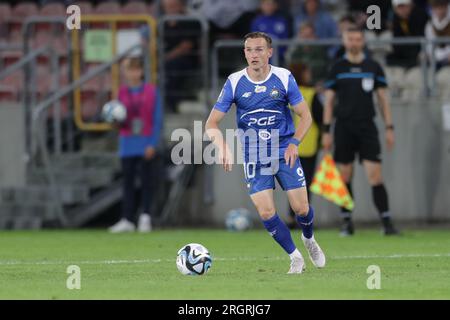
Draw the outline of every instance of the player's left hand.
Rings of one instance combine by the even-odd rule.
[[[290,167],[291,168],[293,168],[296,160],[297,160],[298,156],[298,147],[295,145],[291,143],[292,144],[289,144],[285,152],[284,157],[284,158],[286,162]]]
[[[390,129],[387,129],[385,134],[386,144],[388,151],[391,151],[393,149],[395,141],[394,131]]]

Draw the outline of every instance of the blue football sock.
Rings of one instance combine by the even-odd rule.
[[[302,229],[303,234],[305,238],[310,239],[313,235],[313,228],[314,210],[311,205],[310,207],[309,205],[309,211],[307,215],[306,216],[302,216],[296,215],[296,220],[299,225]]]
[[[295,251],[296,247],[293,241],[289,230],[285,223],[281,220],[276,213],[273,217],[268,220],[262,220],[264,226],[270,234],[280,245],[288,254],[290,254]]]

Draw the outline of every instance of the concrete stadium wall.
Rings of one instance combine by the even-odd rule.
[[[427,221],[450,221],[450,131],[443,131],[442,110],[443,101],[429,100],[406,105],[393,100],[393,116],[395,125],[396,143],[394,150],[390,152],[386,151],[384,140],[384,126],[379,114],[377,118],[377,122],[383,147],[383,170],[386,186],[388,190],[392,215],[396,221],[410,222]],[[234,165],[232,173],[225,173],[221,167],[216,165],[214,169],[214,203],[211,208],[210,216],[210,222],[222,227],[227,210],[239,207],[245,207],[251,210],[255,219],[258,220],[256,212],[250,200],[245,186],[242,165]],[[371,189],[368,183],[362,166],[357,163],[353,184],[354,195],[356,204],[354,214],[355,223],[379,223],[378,215],[372,201]],[[338,207],[315,195],[310,199],[316,210],[316,225],[321,226],[329,226],[334,225],[340,221]],[[275,195],[277,211],[280,215],[287,215],[288,209],[287,197],[277,184]],[[233,108],[223,121],[222,129],[229,128],[235,128],[235,113]]]
[[[24,122],[24,115],[22,106],[20,104],[12,103],[1,103],[0,106],[0,186],[19,187],[25,185],[26,179],[25,149]]]

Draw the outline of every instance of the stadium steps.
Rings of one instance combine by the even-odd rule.
[[[58,214],[56,206],[49,204],[41,204],[37,205],[20,203],[2,203],[0,206],[1,213],[0,218],[0,229],[39,229],[43,227],[46,221],[54,221]]]
[[[68,227],[73,228],[81,227],[86,223],[97,216],[99,213],[103,212],[114,204],[121,200],[122,196],[122,180],[117,180],[102,190],[98,192],[91,198],[89,202],[78,206],[71,209],[67,210],[66,215]]]
[[[121,181],[118,174],[121,165],[116,153],[88,152],[90,153],[79,152],[81,153],[69,153],[51,156],[52,169],[57,181],[59,195],[63,205],[68,227],[79,227],[103,212],[110,206],[121,199]],[[27,176],[27,185],[19,187],[0,187],[0,229],[37,229],[48,226],[58,226],[58,209],[53,201],[54,193],[48,182],[46,170],[41,166],[30,171]]]
[[[31,185],[33,186],[17,187],[3,187],[0,191],[0,204],[4,204],[25,203],[33,205],[47,204],[53,199],[54,195],[53,191],[48,185]],[[58,188],[58,192],[64,205],[72,205],[80,203],[87,203],[89,200],[89,189],[87,186],[77,185],[67,185]]]
[[[57,166],[53,168],[56,181],[66,185],[86,185],[92,188],[100,188],[113,182],[115,170],[111,168],[69,168],[62,168]],[[28,182],[31,184],[45,184],[48,180],[46,170],[39,168],[30,173]]]

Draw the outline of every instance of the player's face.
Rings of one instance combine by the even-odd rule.
[[[268,64],[270,59],[272,55],[272,48],[269,48],[267,43],[264,38],[250,38],[245,41],[244,51],[246,60],[249,66],[254,69],[259,69],[264,66]]]
[[[360,32],[348,31],[350,32],[344,32],[343,37],[344,46],[346,50],[355,55],[360,53],[363,51],[364,45],[364,38],[362,33]]]

